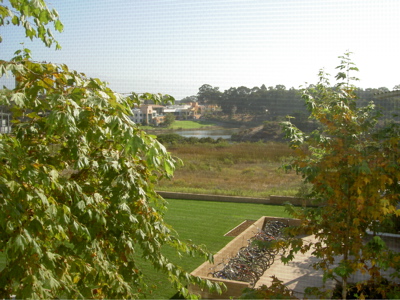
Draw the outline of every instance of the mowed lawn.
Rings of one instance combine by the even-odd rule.
[[[205,120],[175,120],[170,127],[154,127],[145,125],[139,126],[143,129],[151,132],[152,130],[163,131],[189,129],[187,130],[194,129],[218,128],[220,128],[218,125],[213,122],[212,122]]]
[[[207,249],[213,253],[217,252],[225,246],[234,237],[224,237],[226,233],[241,223],[245,220],[256,220],[263,216],[289,217],[282,206],[240,203],[216,202],[189,200],[174,200],[168,199],[169,205],[169,209],[165,216],[166,222],[172,226],[177,232],[181,240],[191,240],[196,244],[202,244],[206,245]],[[163,275],[155,271],[149,266],[144,266],[146,269],[147,282],[155,287],[152,293],[147,295],[148,298],[161,299],[170,299],[176,292],[168,282]],[[163,249],[165,254],[178,264],[187,270],[192,271],[205,261],[203,258],[196,258],[186,257],[180,260],[171,249]]]
[[[263,216],[270,216],[289,217],[282,206],[255,204],[218,202],[168,199],[168,210],[165,216],[165,221],[175,229],[181,240],[190,240],[197,244],[201,244],[206,245],[207,249],[213,253],[217,252],[227,244],[234,237],[224,237],[225,234],[245,220],[256,220]],[[143,261],[141,265],[146,275],[146,281],[150,288],[146,293],[146,297],[152,299],[169,299],[174,296],[176,292],[163,274],[153,269],[150,265]],[[205,261],[199,257],[194,258],[190,257],[179,258],[172,249],[165,247],[162,252],[174,262],[178,264],[188,271],[192,271]],[[0,253],[0,269],[4,268],[5,262],[4,255]]]

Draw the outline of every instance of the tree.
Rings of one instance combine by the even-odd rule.
[[[0,134],[0,251],[6,256],[6,266],[0,273],[0,298],[60,298],[137,298],[146,287],[138,261],[142,257],[167,275],[172,284],[185,296],[190,296],[185,286],[187,280],[203,287],[219,289],[217,285],[193,276],[161,254],[161,247],[172,247],[180,253],[190,255],[201,255],[212,261],[212,256],[202,247],[180,241],[172,229],[162,219],[167,203],[154,191],[154,184],[161,178],[172,177],[176,162],[158,141],[141,130],[129,118],[132,106],[143,100],[150,99],[156,102],[172,100],[172,97],[148,94],[124,97],[114,92],[102,81],[71,70],[66,65],[32,62],[28,49],[16,51],[17,57],[11,61],[0,61],[0,77],[12,73],[16,80],[16,87],[12,90],[4,89],[0,90],[0,105],[9,106],[13,120],[12,134]],[[55,10],[50,14],[44,2],[40,1],[10,1],[14,12],[5,6],[0,6],[1,25],[8,25],[7,17],[12,18],[11,23],[15,23],[15,15],[26,28],[28,37],[41,37],[47,46],[51,45],[52,37],[40,29],[49,22],[59,23]],[[26,20],[34,18],[38,35],[33,34]]]
[[[170,127],[175,121],[175,117],[173,113],[167,113],[165,116],[164,123],[163,121],[163,126],[168,127]]]
[[[400,211],[396,209],[399,198],[399,183],[400,177],[399,158],[399,125],[394,123],[384,128],[377,128],[376,124],[379,116],[372,103],[364,107],[356,107],[356,88],[351,82],[357,78],[351,76],[351,72],[358,71],[350,59],[350,53],[345,53],[338,68],[339,72],[336,76],[337,84],[331,87],[328,77],[322,70],[319,74],[320,80],[317,85],[310,87],[304,91],[303,97],[311,114],[311,118],[319,122],[320,128],[309,135],[304,134],[289,121],[282,124],[287,136],[290,140],[291,147],[299,154],[287,168],[295,170],[303,176],[305,182],[313,185],[309,197],[315,199],[316,208],[288,208],[293,216],[301,219],[302,225],[292,230],[293,235],[303,232],[316,235],[317,243],[303,244],[302,240],[293,239],[288,243],[293,247],[283,260],[288,262],[297,251],[306,251],[313,248],[313,254],[320,260],[313,266],[323,270],[326,278],[338,279],[342,286],[342,297],[346,298],[348,279],[357,271],[368,272],[374,282],[381,282],[380,270],[389,266],[396,267],[394,262],[399,261],[398,254],[391,253],[381,238],[376,235],[367,242],[367,230],[376,231],[378,225],[394,215],[399,215]]]
[[[179,101],[181,103],[188,103],[197,102],[198,100],[196,95],[191,95],[193,96],[188,96],[184,98]]]
[[[218,87],[212,87],[212,86],[208,84],[203,84],[199,89],[199,93],[198,91],[197,97],[199,104],[218,104],[219,101],[222,93],[220,92]]]

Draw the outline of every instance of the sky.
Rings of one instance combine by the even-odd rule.
[[[108,82],[110,87],[118,93],[143,92],[169,94],[179,100],[187,96],[196,95],[200,86],[206,83],[223,91],[232,87],[246,86],[250,88],[264,84],[268,86],[284,85],[288,88],[298,88],[306,83],[317,83],[319,70],[323,68],[333,76],[338,71],[334,69],[340,62],[339,56],[348,51],[352,52],[352,60],[360,70],[356,75],[360,80],[357,85],[362,88],[394,87],[400,83],[400,0],[168,0],[47,0],[49,7],[57,10],[64,25],[64,32],[54,34],[63,50],[48,49],[39,41],[31,41],[25,37],[23,28],[12,26],[1,27],[0,59],[9,60],[17,49],[21,49],[21,44],[30,49],[34,60],[68,64],[70,68]]]

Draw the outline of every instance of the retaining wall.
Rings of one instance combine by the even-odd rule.
[[[249,203],[263,204],[278,205],[283,205],[287,202],[297,206],[302,206],[304,205],[311,206],[310,202],[300,198],[287,196],[282,196],[272,195],[268,198],[239,197],[237,196],[214,195],[204,194],[198,194],[186,193],[174,192],[158,191],[157,193],[161,195],[164,199],[181,199],[192,200],[211,201],[226,202]]]
[[[268,221],[281,221],[288,224],[290,226],[295,226],[300,224],[300,221],[295,219],[272,217],[264,216],[259,219],[251,226],[231,241],[227,245],[214,255],[214,263],[205,262],[192,272],[191,274],[206,279],[217,282],[223,282],[228,289],[220,295],[216,293],[211,293],[207,290],[201,290],[199,286],[195,285],[189,285],[189,291],[193,293],[198,294],[204,299],[228,299],[231,297],[239,297],[241,294],[244,288],[249,287],[248,283],[237,281],[220,279],[212,277],[209,273],[215,270],[219,264],[227,259],[236,255],[241,247],[248,245],[248,239],[255,235],[264,225]]]

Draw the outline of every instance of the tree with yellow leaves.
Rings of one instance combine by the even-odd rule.
[[[341,64],[336,68],[340,70],[336,76],[337,84],[332,86],[329,82],[328,75],[322,70],[319,74],[320,81],[304,90],[303,96],[312,118],[320,124],[319,129],[308,135],[298,129],[289,121],[282,124],[292,146],[299,154],[286,168],[293,169],[303,176],[305,182],[312,185],[309,197],[315,200],[317,207],[289,208],[293,216],[302,220],[302,225],[293,230],[292,234],[303,232],[316,235],[317,243],[305,244],[299,239],[289,240],[292,247],[287,256],[283,257],[283,261],[288,261],[293,258],[295,252],[312,249],[314,254],[319,260],[313,267],[324,270],[325,278],[337,279],[342,285],[342,299],[346,298],[349,277],[358,271],[370,274],[372,280],[381,281],[381,270],[390,266],[394,267],[395,259],[388,260],[388,256],[395,258],[395,254],[391,253],[381,238],[375,234],[371,239],[367,231],[375,232],[378,225],[391,217],[400,213],[396,208],[399,198],[400,164],[399,145],[399,124],[393,123],[382,128],[378,126],[379,114],[372,103],[364,107],[356,107],[356,87],[351,83],[358,78],[351,77],[351,73],[358,70],[350,58],[350,53],[346,53],[341,57]]]

